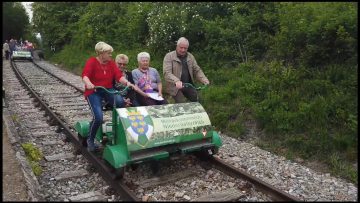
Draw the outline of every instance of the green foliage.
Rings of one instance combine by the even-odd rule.
[[[119,14],[114,26],[116,30],[115,39],[119,39],[119,42],[114,41],[119,45],[121,49],[125,49],[127,51],[131,48],[143,48],[146,44],[149,34],[149,27],[146,21],[146,19],[153,6],[151,3],[143,2],[139,2],[135,3],[122,3],[123,10],[120,16]]]
[[[40,161],[43,157],[42,152],[31,143],[25,143],[21,144],[21,145],[29,159],[33,161]]]
[[[89,47],[94,47],[97,41],[104,41],[111,44],[109,41],[114,36],[116,27],[114,25],[118,15],[117,12],[121,13],[121,3],[110,3],[90,2],[87,6],[83,14],[79,20],[78,24],[79,28],[75,35],[73,42],[81,46],[80,47],[81,49],[85,49]]]
[[[80,17],[84,12],[85,8],[88,3],[84,2],[35,2],[32,4],[33,12],[33,20],[34,28],[37,32],[41,33],[43,43],[46,48],[50,47],[52,45],[58,49],[60,49],[65,45],[71,42],[74,37],[74,33],[78,28],[77,24]]]
[[[19,40],[20,38],[24,38],[24,37],[28,32],[29,26],[30,28],[29,18],[26,13],[24,6],[19,2],[3,2],[3,34],[2,39],[3,41],[8,40],[12,39],[11,38]]]
[[[19,120],[19,119],[16,115],[12,115],[11,117],[14,122],[18,122]]]
[[[347,163],[345,163],[338,153],[332,153],[330,157],[330,163],[332,167],[332,171],[335,173],[352,181],[357,185],[358,183],[358,173],[356,168],[351,166]]]
[[[245,63],[254,60],[262,59],[265,55],[273,35],[275,34],[277,26],[276,15],[276,8],[275,4],[271,2],[261,3],[248,3],[232,3],[226,4],[226,7],[228,15],[220,16],[215,16],[214,20],[209,19],[204,23],[206,42],[212,46],[206,46],[204,51],[207,56],[207,60],[215,65],[215,68],[221,68],[222,66],[221,62],[224,61],[232,62],[232,64]],[[212,57],[224,59],[222,61],[211,60]]]
[[[70,45],[65,45],[63,49],[57,54],[52,56],[51,58],[55,63],[60,64],[61,64],[74,72],[78,73],[80,76],[81,72],[81,71],[84,66],[87,59],[91,56],[95,56],[95,51],[91,52],[86,50],[82,50],[82,49],[75,45],[69,44]],[[69,59],[65,61],[62,60],[65,58]],[[77,56],[75,57],[72,56]]]
[[[181,33],[186,30],[185,23],[185,19],[187,14],[187,10],[191,9],[189,4],[187,7],[186,3],[166,3],[158,2],[150,12],[146,20],[149,28],[149,38],[146,42],[148,46],[152,47],[153,51],[157,52],[161,51],[158,49],[170,51],[173,48],[176,40]]]
[[[37,176],[41,175],[42,171],[42,167],[40,166],[38,162],[43,159],[43,155],[42,152],[31,143],[23,143],[21,145],[24,150],[30,165],[31,166],[34,173]]]
[[[329,160],[329,152],[339,153],[350,162],[357,161],[357,111],[353,111],[357,106],[357,83],[356,76],[357,68],[347,67],[340,65],[333,65],[320,70],[310,70],[303,67],[296,68],[283,66],[278,62],[274,61],[270,63],[245,64],[230,70],[209,71],[208,76],[213,79],[211,89],[203,93],[203,102],[213,124],[230,135],[243,137],[246,131],[240,128],[234,129],[233,118],[243,118],[236,120],[238,126],[242,126],[245,120],[252,118],[242,113],[245,109],[251,109],[255,117],[266,132],[267,136],[262,142],[262,146],[292,158],[299,156],[306,159],[311,159],[318,157],[323,160]]]
[[[281,3],[279,9],[279,32],[275,35],[274,44],[271,49],[273,55],[280,60],[284,60],[288,63],[297,64],[303,64],[310,67],[322,66],[333,63],[342,63],[356,60],[357,56],[357,25],[357,8],[351,3],[341,3],[337,2],[325,3],[320,3]]]

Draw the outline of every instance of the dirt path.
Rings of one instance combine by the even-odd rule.
[[[29,201],[27,190],[25,183],[24,176],[20,167],[20,165],[16,157],[15,152],[10,144],[7,132],[3,122],[2,121],[3,152],[2,160],[3,165],[2,188],[3,188],[2,195],[2,201]]]

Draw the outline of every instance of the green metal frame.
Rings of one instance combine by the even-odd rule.
[[[158,160],[170,157],[169,151],[160,149],[170,146],[175,146],[189,143],[196,142],[204,142],[204,145],[189,145],[189,147],[185,146],[181,151],[181,153],[189,153],[201,150],[207,147],[215,148],[215,154],[222,145],[221,139],[217,132],[213,130],[209,122],[208,117],[200,103],[194,102],[185,107],[197,106],[198,115],[205,115],[207,120],[204,133],[197,133],[181,134],[177,136],[171,136],[173,135],[162,137],[156,137],[155,135],[150,139],[148,141],[145,146],[141,146],[138,144],[129,142],[127,139],[127,134],[125,125],[129,126],[129,123],[126,123],[126,119],[130,118],[130,114],[125,114],[129,117],[120,117],[119,112],[124,112],[136,111],[137,107],[122,108],[117,111],[117,109],[113,107],[112,114],[112,122],[105,124],[112,127],[112,132],[102,132],[102,127],[99,128],[96,135],[96,139],[101,142],[104,135],[107,137],[107,141],[101,157],[116,169],[123,167],[130,164],[150,160]],[[75,124],[75,129],[81,137],[86,138],[88,135],[90,121],[80,121]],[[163,109],[171,111],[171,110],[185,104],[169,104],[165,105],[161,105]],[[141,153],[146,150],[151,152],[143,156],[132,156],[133,153]],[[154,107],[138,107],[141,108],[145,108],[149,110],[156,108]],[[164,128],[162,129],[166,131],[158,131],[166,134],[167,130]],[[171,117],[161,117],[161,119],[166,119]],[[157,145],[156,143],[163,143]],[[150,117],[146,119],[151,119]]]

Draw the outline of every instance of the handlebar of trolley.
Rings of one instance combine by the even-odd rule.
[[[191,87],[195,89],[196,90],[202,90],[207,88],[208,86],[209,85],[205,85],[197,86],[197,87],[193,85],[190,83],[183,83],[183,87]]]
[[[102,89],[106,91],[107,93],[114,94],[121,94],[126,93],[126,91],[131,87],[127,86],[122,90],[121,91],[117,90],[111,91],[104,87],[100,86],[95,86],[94,89]]]

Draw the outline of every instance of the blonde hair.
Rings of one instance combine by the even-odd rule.
[[[148,58],[150,61],[150,54],[146,52],[140,52],[137,56],[138,63],[140,60],[141,62],[141,58]]]
[[[119,63],[120,59],[122,59],[126,61],[128,63],[129,60],[127,55],[123,54],[118,54],[115,59],[115,62],[118,63]]]
[[[112,46],[111,46],[108,44],[104,42],[98,42],[95,46],[95,50],[97,54],[102,54],[100,53],[106,52],[108,51],[113,52],[113,50]]]

